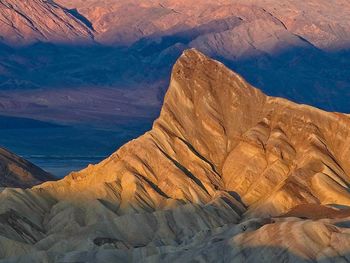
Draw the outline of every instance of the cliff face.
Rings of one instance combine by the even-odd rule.
[[[54,180],[54,177],[48,173],[42,170],[38,167],[31,163],[0,147],[0,187],[13,187],[28,188],[46,181],[50,180]]]
[[[173,68],[170,84],[160,116],[154,123],[152,130],[125,145],[101,163],[70,175],[58,182],[48,182],[28,190],[5,189],[0,194],[1,227],[1,256],[11,262],[24,262],[29,259],[38,262],[87,261],[98,262],[189,262],[195,259],[205,262],[217,262],[218,258],[238,262],[245,260],[271,262],[344,259],[350,251],[350,243],[346,221],[349,213],[348,209],[331,208],[324,205],[349,206],[350,202],[349,188],[350,120],[347,115],[326,112],[304,105],[300,105],[278,98],[268,97],[221,64],[192,49],[184,52]]]

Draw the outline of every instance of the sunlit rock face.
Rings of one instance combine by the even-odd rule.
[[[28,190],[5,188],[0,194],[0,257],[6,262],[190,262],[196,260],[202,262],[233,262],[252,261],[267,262],[349,260],[350,244],[348,225],[350,198],[349,194],[350,120],[348,115],[326,112],[304,105],[299,105],[286,100],[267,96],[221,64],[192,49],[184,52],[173,68],[169,89],[165,97],[162,110],[151,131],[125,145],[101,163],[72,174],[57,182],[47,182]]]
[[[54,180],[54,177],[33,164],[10,152],[5,149],[0,148],[0,187],[11,187],[28,188],[46,181],[50,180]]]

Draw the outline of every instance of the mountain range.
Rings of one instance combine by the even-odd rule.
[[[60,180],[28,161],[4,148],[0,148],[0,263],[129,262],[350,262],[350,256],[350,114],[350,4],[348,0],[283,0],[220,0],[216,1],[154,0],[150,1],[130,0],[0,0],[0,139],[19,148],[25,136],[32,144],[23,143],[32,156],[53,156],[63,162],[75,155],[87,160],[98,160],[117,145],[139,134],[145,134],[126,143],[101,162],[69,174]],[[153,122],[152,129],[143,132]]]
[[[158,115],[166,89],[172,65],[184,49],[195,48],[212,57],[218,59],[269,95],[285,97],[296,102],[310,104],[322,109],[349,113],[349,61],[350,23],[347,18],[350,14],[350,3],[345,0],[327,1],[323,0],[297,1],[260,0],[256,1],[230,0],[212,1],[200,0],[194,5],[191,1],[165,0],[149,1],[129,0],[115,1],[107,0],[99,1],[93,0],[79,1],[7,0],[0,3],[0,102],[1,114],[67,124],[86,124],[98,126],[118,125],[126,118],[149,118],[150,122]]]
[[[4,188],[0,194],[0,256],[3,262],[256,262],[346,262],[350,260],[349,215],[350,196],[349,191],[350,115],[326,112],[310,106],[297,104],[281,98],[269,97],[219,62],[211,59],[194,49],[184,51],[174,66],[161,112],[150,131],[126,144],[99,164],[90,166],[79,172],[72,173],[60,181],[43,183],[30,189]]]

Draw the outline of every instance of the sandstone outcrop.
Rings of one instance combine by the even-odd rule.
[[[170,262],[247,262],[325,261],[349,261],[350,244],[347,208],[350,204],[349,184],[350,164],[350,120],[348,115],[326,112],[309,106],[296,104],[286,100],[267,96],[221,64],[193,49],[185,51],[174,66],[169,87],[162,110],[151,131],[125,145],[101,163],[72,174],[57,182],[47,182],[28,190],[6,188],[0,194],[0,257],[6,262]],[[306,212],[313,211],[320,216],[313,218]]]

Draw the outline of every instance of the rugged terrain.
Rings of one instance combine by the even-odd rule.
[[[350,158],[350,120],[348,114],[330,113],[309,106],[296,104],[281,98],[269,97],[250,85],[240,75],[193,49],[184,52],[174,66],[169,86],[159,118],[154,123],[152,130],[125,145],[101,163],[72,174],[57,182],[47,182],[27,190],[5,188],[0,194],[0,256],[4,262],[137,262],[289,262],[329,261],[346,262],[350,260],[349,215],[350,195],[349,190]]]
[[[350,22],[346,18],[350,15],[349,4],[347,0],[338,0],[332,2],[312,0],[307,2],[303,1],[247,0],[221,0],[217,1],[199,0],[195,5],[190,1],[168,0],[159,0],[146,2],[138,0],[123,0],[119,1],[107,0],[98,1],[94,0],[81,0],[75,1],[57,0],[61,5],[76,11],[90,21],[98,41],[111,44],[131,44],[143,38],[175,35],[180,42],[182,37],[190,41],[203,36],[194,42],[200,45],[205,45],[212,48],[215,54],[225,51],[239,54],[240,52],[230,48],[231,42],[221,41],[225,37],[234,38],[243,37],[241,45],[250,43],[252,48],[256,48],[257,52],[269,52],[266,48],[273,42],[288,42],[288,38],[293,38],[308,42],[312,45],[322,49],[349,48]],[[247,36],[239,35],[244,32],[251,35]],[[269,50],[274,53],[278,50]],[[225,44],[225,48],[219,46]]]
[[[328,1],[324,0],[292,1],[260,0],[256,1],[230,0],[213,1],[203,0],[195,1],[159,0],[154,1],[126,0],[119,1],[107,0],[99,1],[95,0],[77,1],[7,0],[0,3],[0,110],[2,114],[74,124],[83,122],[92,125],[107,125],[127,117],[141,117],[156,118],[166,89],[171,67],[182,51],[188,48],[195,48],[214,58],[219,59],[269,95],[279,96],[327,110],[349,113],[350,83],[349,79],[350,57],[349,49],[350,39],[350,3],[345,0]],[[143,105],[140,110],[136,108],[135,100]],[[113,92],[113,101],[106,101]],[[79,113],[72,117],[72,110]],[[144,108],[150,109],[142,112]]]
[[[7,149],[0,148],[0,187],[13,187],[28,188],[46,181],[50,180],[54,180],[54,177],[33,164],[6,150]]]
[[[18,45],[23,45],[41,41],[68,44],[83,42],[88,42],[92,40],[93,36],[89,29],[85,25],[66,10],[56,4],[52,1],[34,0],[17,1],[9,0],[2,0],[0,4],[0,40],[5,43],[17,46]]]

